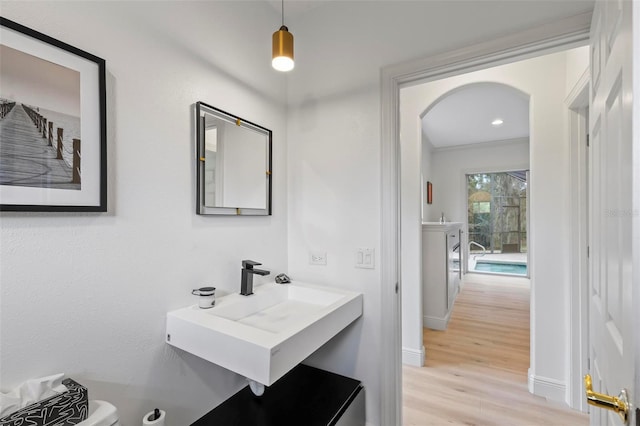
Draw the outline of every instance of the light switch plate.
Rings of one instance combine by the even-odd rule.
[[[375,263],[375,250],[372,248],[361,248],[356,248],[355,257],[355,267],[357,268],[374,269]]]

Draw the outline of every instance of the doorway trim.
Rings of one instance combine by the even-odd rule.
[[[571,267],[571,286],[569,302],[569,325],[570,329],[568,342],[569,364],[569,384],[581,381],[583,373],[588,370],[589,342],[588,311],[589,304],[587,283],[588,283],[588,199],[588,147],[587,143],[588,131],[588,117],[590,72],[587,68],[564,102],[568,109],[569,118],[570,156],[570,169],[573,192],[571,202],[572,217],[580,219],[572,223],[572,237],[571,244],[573,256],[573,261]],[[581,388],[577,389],[570,386],[567,401],[572,407],[583,412],[588,412],[588,407]]]
[[[391,425],[402,425],[402,391],[400,297],[400,185],[399,102],[400,88],[516,61],[583,45],[589,40],[589,30],[592,12],[588,12],[499,38],[426,58],[385,67],[381,71],[381,298],[381,383],[381,393],[380,424]]]

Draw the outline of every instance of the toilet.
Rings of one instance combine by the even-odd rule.
[[[77,426],[122,426],[120,424],[116,407],[108,402],[99,400],[89,400],[88,415],[87,419],[77,424]]]

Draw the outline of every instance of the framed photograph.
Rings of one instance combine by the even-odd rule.
[[[431,182],[427,181],[426,188],[426,196],[427,204],[432,204],[433,191]]]
[[[10,20],[0,17],[0,211],[86,211],[103,212],[107,209],[105,60]]]

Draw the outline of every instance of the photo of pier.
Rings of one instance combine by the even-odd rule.
[[[42,59],[0,43],[0,185],[4,185],[69,190],[81,190],[81,129],[80,72]]]

